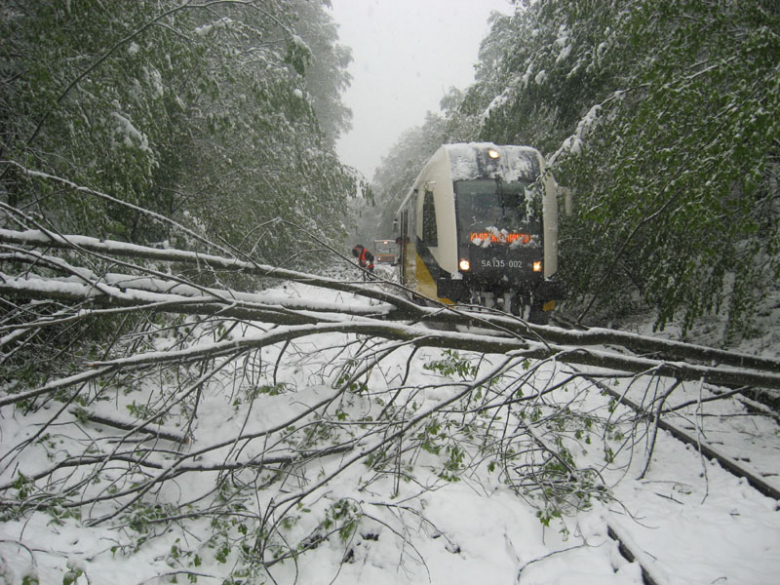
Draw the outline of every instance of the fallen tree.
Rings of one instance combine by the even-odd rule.
[[[57,235],[38,230],[23,232],[0,230],[0,241],[10,253],[7,259],[31,265],[47,265],[67,271],[71,276],[57,279],[25,274],[18,276],[0,274],[0,290],[4,295],[77,304],[83,312],[87,302],[96,311],[141,310],[271,322],[281,325],[322,325],[328,322],[344,331],[412,342],[416,345],[470,350],[490,353],[523,352],[516,355],[537,359],[555,358],[563,362],[595,366],[635,373],[652,371],[682,380],[703,380],[722,385],[750,385],[780,390],[780,360],[606,329],[571,330],[531,324],[505,313],[477,312],[462,308],[420,306],[399,294],[371,284],[348,282],[316,275],[275,268],[237,259],[177,250],[163,250],[84,237]],[[304,283],[313,286],[356,294],[381,303],[373,306],[357,306],[352,303],[333,304],[306,300],[264,298],[258,294],[202,287],[179,279],[168,278],[139,264],[132,265],[140,274],[87,274],[82,268],[64,266],[60,260],[15,247],[20,245],[66,249],[101,254],[102,258],[114,256],[188,264],[211,270],[234,270],[240,273]],[[316,329],[277,333],[273,342],[316,333]],[[476,330],[465,335],[430,329],[435,326]],[[388,287],[404,292],[400,285],[385,281]],[[595,345],[612,349],[584,350]],[[363,320],[346,322],[347,318]]]
[[[360,525],[380,517],[389,504],[322,499],[329,484],[360,466],[365,488],[382,481],[398,495],[406,482],[418,485],[421,493],[447,482],[493,474],[537,506],[542,522],[609,496],[599,467],[575,465],[573,446],[602,441],[608,454],[649,434],[654,427],[633,414],[577,412],[575,405],[600,389],[567,363],[597,367],[588,375],[657,387],[646,399],[648,412],[654,412],[683,381],[780,389],[780,361],[605,329],[580,331],[530,324],[510,315],[467,307],[421,306],[394,282],[331,277],[261,265],[246,257],[147,247],[52,232],[16,210],[7,210],[24,229],[0,229],[2,314],[0,318],[0,346],[3,371],[0,404],[5,421],[0,459],[0,506],[5,520],[43,512],[57,519],[75,516],[90,527],[110,524],[120,530],[119,547],[127,551],[173,527],[184,532],[198,519],[210,519],[214,530],[206,543],[235,557],[231,577],[270,573],[275,565],[316,547],[332,536],[348,542]],[[236,290],[218,284],[234,273],[258,280],[257,290]],[[203,418],[224,416],[226,430],[220,437],[201,432]],[[281,291],[276,285],[287,282],[327,292],[304,295]],[[423,460],[433,473],[422,479],[412,471]],[[634,431],[630,438],[613,432],[622,420]],[[298,522],[306,528],[292,535],[289,528]],[[300,510],[317,510],[305,519]]]

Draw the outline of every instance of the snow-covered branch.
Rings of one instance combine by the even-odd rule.
[[[335,313],[337,319],[345,315],[379,317],[465,327],[481,325],[494,329],[496,334],[508,334],[551,342],[564,346],[621,346],[637,354],[657,354],[663,357],[657,361],[683,362],[691,360],[713,365],[773,371],[780,371],[780,360],[615,330],[594,328],[582,331],[535,325],[502,313],[464,311],[456,307],[422,307],[401,296],[371,284],[346,282],[313,274],[282,269],[249,261],[172,249],[159,249],[74,235],[62,236],[35,230],[21,232],[0,229],[0,242],[37,247],[54,247],[80,249],[101,254],[180,263],[298,282],[321,288],[356,294],[382,303],[368,306],[347,302],[338,304],[278,297],[189,286],[180,282],[147,277],[106,274],[96,281],[104,294],[97,293],[93,287],[49,279],[18,278],[0,275],[0,293],[79,302],[89,299],[102,305],[147,308],[164,311],[259,320],[266,318],[279,323],[298,323],[329,320],[324,316],[313,317],[305,313]]]

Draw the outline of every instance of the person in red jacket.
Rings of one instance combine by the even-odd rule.
[[[358,259],[358,265],[362,268],[367,270],[373,274],[374,268],[374,257],[372,253],[363,246],[358,244],[359,245],[354,246],[352,250],[353,256]]]

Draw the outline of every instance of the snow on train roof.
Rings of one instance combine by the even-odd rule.
[[[499,174],[505,181],[530,180],[535,180],[540,172],[539,154],[536,149],[526,146],[498,146],[492,143],[464,143],[462,144],[447,144],[442,147],[447,151],[450,161],[452,180],[470,180],[486,176],[493,177]],[[484,154],[490,148],[498,150],[500,154],[496,170],[486,172],[483,164]]]

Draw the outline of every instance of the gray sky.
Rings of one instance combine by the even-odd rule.
[[[353,130],[339,141],[337,149],[343,163],[356,167],[370,180],[376,168],[403,131],[423,123],[426,111],[438,112],[440,100],[452,85],[462,90],[472,83],[480,42],[490,30],[486,20],[494,9],[509,15],[512,8],[508,0],[331,0],[333,5],[332,16],[338,24],[341,44],[351,47],[354,60],[349,69],[353,77],[352,86],[344,95],[343,102],[353,110]]]

